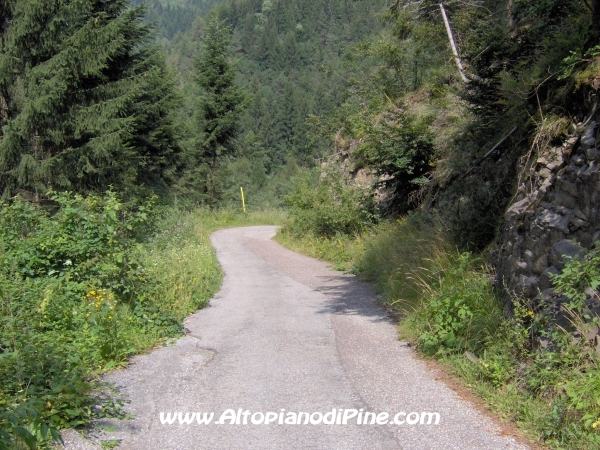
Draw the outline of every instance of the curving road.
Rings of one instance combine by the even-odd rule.
[[[500,435],[501,430],[442,383],[414,355],[412,350],[397,340],[396,330],[383,311],[373,303],[373,295],[368,286],[351,276],[332,271],[325,263],[291,252],[270,240],[278,228],[264,226],[221,230],[210,236],[225,274],[223,289],[211,302],[211,307],[197,312],[185,321],[190,333],[176,344],[136,358],[127,369],[112,373],[106,378],[132,399],[128,407],[136,419],[126,421],[98,423],[87,441],[73,433],[66,435],[67,449],[95,448],[98,440],[119,439],[121,449],[151,450],[244,449],[526,449],[511,437]],[[310,419],[319,423],[319,413],[337,421],[360,411],[386,413],[404,424],[379,424],[356,424],[358,416],[349,419],[346,425],[310,424]],[[161,424],[160,412],[214,412],[212,424]],[[312,414],[307,425],[278,424],[280,418],[295,421],[293,413],[304,412]],[[273,424],[251,425],[252,417],[258,423],[265,412],[272,412]],[[214,424],[228,408],[241,424],[229,424],[230,412],[224,417],[226,424]],[[439,425],[426,425],[427,420],[435,421],[435,415],[416,416],[422,412],[439,413]],[[425,424],[408,425],[419,417]]]

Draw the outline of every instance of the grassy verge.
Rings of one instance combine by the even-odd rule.
[[[355,237],[322,238],[310,233],[294,236],[293,228],[284,229],[277,240],[295,250],[330,261],[340,268],[354,272],[364,279],[373,282],[387,304],[397,310],[400,316],[399,332],[402,338],[412,341],[421,356],[438,360],[474,393],[484,399],[491,409],[507,419],[515,422],[532,441],[557,449],[579,449],[600,448],[600,366],[595,348],[584,339],[574,339],[572,331],[548,328],[544,318],[520,299],[512,299],[513,316],[504,315],[504,304],[492,284],[493,272],[479,255],[459,252],[444,234],[441,227],[414,216],[397,221],[381,223]],[[546,348],[540,348],[535,337],[543,337],[554,344]],[[582,317],[573,310],[573,324],[583,323]]]
[[[126,207],[111,191],[104,196],[86,197],[56,194],[52,214],[17,199],[11,204],[0,205],[0,449],[17,448],[42,448],[57,439],[60,428],[84,426],[96,417],[121,415],[120,409],[99,379],[99,374],[125,364],[130,356],[150,349],[182,334],[182,320],[190,313],[204,306],[221,285],[222,274],[209,241],[210,233],[219,228],[242,225],[282,223],[284,215],[276,211],[244,215],[231,211],[208,212],[204,210],[184,211],[172,209],[157,211],[151,202]]]
[[[359,235],[354,237],[350,237],[346,235],[340,235],[330,238],[322,237],[309,233],[298,236],[284,228],[275,236],[274,240],[294,251],[302,253],[312,257],[324,260],[330,262],[336,270],[347,272],[353,272],[355,269],[355,263],[359,256],[363,254],[365,237]]]
[[[233,210],[223,210],[211,212],[205,209],[196,209],[188,212],[169,210],[164,213],[158,225],[159,231],[147,245],[143,247],[140,256],[152,279],[158,282],[161,287],[160,309],[173,311],[179,322],[196,310],[207,305],[208,301],[219,288],[222,281],[222,274],[209,239],[210,233],[219,229],[240,226],[263,225],[282,225],[286,219],[285,213],[280,210],[257,211],[243,214]]]

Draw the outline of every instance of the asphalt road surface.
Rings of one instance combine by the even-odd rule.
[[[119,449],[151,450],[242,449],[525,449],[510,436],[503,436],[499,427],[439,381],[406,344],[398,341],[395,327],[383,310],[375,305],[369,287],[352,276],[333,271],[325,263],[291,252],[270,240],[278,228],[269,226],[221,230],[210,236],[225,274],[222,290],[211,301],[211,306],[192,315],[185,321],[190,333],[175,344],[135,358],[127,369],[116,371],[107,376],[132,402],[126,407],[134,416],[133,420],[99,422],[85,439],[73,432],[65,435],[67,449],[95,449],[100,440],[120,440]],[[211,424],[179,424],[179,417],[170,425],[160,421],[179,413],[215,413]],[[381,423],[396,419],[400,423],[372,424],[373,415],[367,416],[366,425],[356,422],[368,412],[376,413]],[[261,425],[261,415],[274,423]]]

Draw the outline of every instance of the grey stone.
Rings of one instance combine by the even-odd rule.
[[[515,255],[511,255],[507,258],[506,262],[506,266],[509,268],[510,271],[514,271],[516,267],[517,261],[518,263],[518,259]]]
[[[564,190],[564,191],[572,196],[577,197],[578,195],[578,189],[576,184],[568,182],[569,181],[564,180],[560,180],[560,183],[557,184],[559,189]]]
[[[516,263],[517,268],[516,272],[519,273],[528,273],[529,271],[529,265],[524,261],[520,261]]]
[[[522,215],[526,210],[530,207],[534,200],[534,197],[528,196],[520,201],[512,205],[505,213],[505,217],[507,221],[511,221],[514,217]]]
[[[574,215],[583,220],[587,220],[588,218],[588,217],[582,210],[577,208],[577,209],[574,210]]]
[[[527,250],[524,252],[524,256],[526,261],[529,265],[533,262],[534,255],[535,256],[531,250]]]
[[[591,225],[590,223],[584,220],[577,218],[572,218],[571,221],[571,223],[575,229],[587,228],[588,227]]]
[[[546,166],[550,171],[555,172],[559,170],[564,164],[564,160],[561,154],[558,158],[550,162]]]
[[[545,167],[549,164],[549,160],[546,158],[542,156],[537,159],[537,164],[541,165]]]
[[[544,227],[537,224],[533,224],[531,228],[531,233],[533,236],[540,237],[544,236],[546,233],[546,231]]]
[[[547,168],[543,168],[537,172],[537,176],[544,179],[550,178],[552,175],[552,174],[551,170]]]
[[[591,148],[587,150],[586,154],[589,161],[594,161],[598,156],[598,155],[600,152],[598,148]]]
[[[580,166],[586,163],[584,159],[583,156],[579,155],[574,155],[570,163],[575,166]]]
[[[542,306],[546,306],[549,304],[553,303],[554,288],[548,288],[548,289],[542,290],[541,291],[534,299],[534,303],[544,305]]]
[[[554,244],[552,247],[550,259],[551,259],[551,263],[559,269],[561,269],[564,267],[564,263],[571,259],[576,259],[580,257],[584,254],[584,249],[578,244],[572,240],[564,239]]]
[[[581,176],[584,180],[588,178],[592,175],[600,171],[600,166],[592,162],[589,167],[589,168],[585,170]]]
[[[577,233],[578,241],[584,248],[591,248],[593,245],[592,236],[592,232],[588,231],[583,231],[583,230]],[[586,230],[589,230],[589,226],[588,229]]]
[[[592,239],[594,243],[598,241],[600,241],[600,231],[597,231],[594,235]]]
[[[566,233],[569,233],[569,229],[568,227],[570,220],[570,216],[564,216],[553,211],[546,210],[539,216],[538,220],[544,225],[548,227],[560,230]]]
[[[539,287],[542,292],[546,292],[547,290],[552,289],[553,285],[551,281],[551,276],[561,273],[556,267],[550,266],[545,270],[541,273],[539,280]]]
[[[563,145],[563,147],[572,147],[576,145],[579,139],[577,136],[574,136],[567,140]]]
[[[567,216],[573,216],[574,213],[573,208],[567,208],[559,205],[555,205],[553,209],[556,212],[562,215]]]
[[[519,282],[516,287],[515,292],[519,294],[528,298],[533,298],[538,294],[539,284],[539,278],[534,276],[529,277],[525,276],[522,276]]]
[[[532,267],[533,271],[538,274],[541,274],[548,266],[548,261],[549,259],[547,254],[544,254],[538,258],[534,263]]]
[[[536,194],[535,197],[536,199],[539,198],[539,195],[545,194],[548,190],[553,184],[553,182],[552,178],[547,178],[542,184],[539,188],[538,191],[539,194]]]
[[[554,199],[557,204],[564,207],[571,209],[575,209],[578,205],[577,199],[565,192],[559,191],[555,193],[555,197]]]
[[[593,120],[586,128],[581,138],[581,145],[584,152],[591,148],[595,146],[596,142],[596,129],[597,123]]]

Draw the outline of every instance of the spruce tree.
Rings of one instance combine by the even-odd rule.
[[[215,206],[217,199],[216,187],[217,183],[216,176],[221,160],[225,157],[234,153],[234,144],[238,129],[239,118],[247,105],[247,100],[245,94],[235,83],[236,71],[228,56],[230,43],[229,30],[219,19],[213,16],[207,19],[204,36],[201,43],[200,54],[194,65],[197,71],[196,80],[202,92],[199,104],[200,119],[199,128],[200,136],[190,170],[195,171],[201,176],[202,172],[198,172],[200,166],[205,164],[207,177],[204,189],[208,203],[211,207]]]
[[[81,192],[104,190],[111,184],[120,191],[144,184],[161,185],[171,177],[177,161],[175,130],[170,114],[178,102],[174,78],[166,68],[162,54],[152,43],[153,30],[143,22],[144,7],[131,8],[129,0],[19,0],[2,3],[3,22],[0,61],[0,195],[6,198],[18,192],[40,196],[50,189],[63,189]]]

